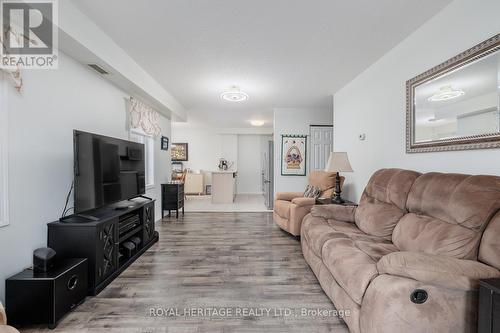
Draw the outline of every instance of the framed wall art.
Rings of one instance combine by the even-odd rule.
[[[188,161],[188,143],[171,143],[171,157],[172,161]]]
[[[306,156],[307,150],[307,135],[282,135],[281,150],[281,176],[305,176],[306,174],[307,160]]]
[[[161,139],[161,150],[165,150],[168,151],[169,145],[169,139],[168,137],[162,136]]]

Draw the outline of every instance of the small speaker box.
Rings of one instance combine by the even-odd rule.
[[[55,257],[56,257],[56,253],[53,249],[49,248],[38,248],[33,253],[33,268],[34,272],[47,272],[54,267]]]

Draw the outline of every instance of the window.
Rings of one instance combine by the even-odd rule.
[[[154,162],[154,144],[155,142],[153,137],[146,134],[140,129],[130,129],[130,140],[136,142],[144,144],[145,148],[145,167],[146,187],[149,188],[154,187],[155,183]]]
[[[7,124],[8,126],[7,107],[7,101],[6,103],[7,96],[5,79],[2,72],[0,75],[0,227],[5,226],[9,224],[8,203],[8,163],[7,159],[8,155],[8,147],[7,143],[8,135]]]

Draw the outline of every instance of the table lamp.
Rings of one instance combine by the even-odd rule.
[[[346,152],[331,152],[325,169],[326,172],[336,172],[336,183],[335,190],[334,194],[332,198],[332,203],[339,204],[345,203],[341,196],[341,185],[339,172],[353,172],[352,168],[349,161],[348,156]]]

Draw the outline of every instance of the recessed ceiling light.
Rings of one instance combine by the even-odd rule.
[[[233,86],[233,87],[223,92],[220,96],[223,100],[234,102],[240,102],[245,101],[249,99],[249,95],[246,93],[240,90],[240,88],[236,86]]]
[[[444,101],[456,98],[464,95],[465,93],[463,90],[459,89],[453,89],[450,84],[445,86],[441,87],[439,91],[435,94],[428,98],[428,101]]]
[[[254,120],[250,121],[250,122],[252,126],[256,126],[258,127],[263,126],[265,122],[260,120]]]

